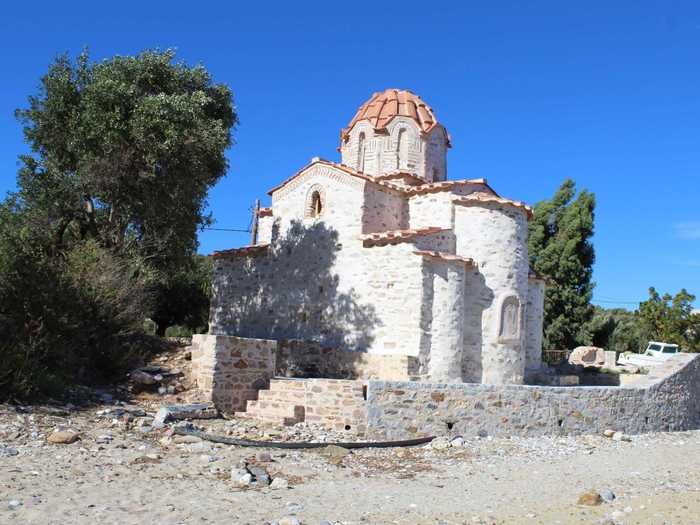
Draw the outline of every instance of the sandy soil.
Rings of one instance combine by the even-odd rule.
[[[256,524],[399,524],[700,524],[700,432],[632,436],[628,443],[594,435],[573,438],[469,439],[449,445],[453,436],[444,436],[429,446],[349,451],[296,451],[234,447],[173,435],[171,428],[154,429],[151,418],[162,402],[187,401],[188,388],[184,358],[167,356],[160,359],[176,371],[162,381],[177,388],[163,395],[153,391],[135,395],[122,386],[107,394],[80,394],[91,403],[80,407],[70,405],[0,406],[0,524]],[[339,436],[301,425],[290,428],[261,427],[248,420],[194,420],[197,425],[211,433],[255,439],[335,441]],[[275,490],[260,481],[242,489],[231,476],[232,469],[239,469],[243,460],[249,470],[262,469],[273,479],[287,480],[288,487]],[[614,493],[615,500],[595,506],[577,505],[579,495],[589,490]],[[80,439],[70,444],[53,444],[46,441],[56,430],[78,431]],[[128,398],[130,403],[114,400],[120,397]]]
[[[121,523],[188,524],[263,524],[292,514],[305,524],[331,523],[424,524],[451,523],[555,523],[700,524],[700,432],[638,436],[630,442],[616,442],[601,436],[545,439],[467,440],[463,446],[440,449],[428,446],[405,449],[355,451],[337,460],[321,451],[270,451],[273,461],[257,461],[261,450],[217,445],[207,442],[177,443],[164,432],[113,417],[108,405],[57,415],[42,413],[42,407],[33,407],[30,413],[19,413],[14,406],[0,406],[0,523],[55,524]],[[275,476],[287,479],[290,488],[278,490],[263,487],[237,488],[230,478],[230,471],[246,458]],[[593,507],[577,506],[578,496],[588,489],[610,489],[617,498],[612,502]],[[81,439],[72,444],[48,444],[45,438],[56,428],[71,428],[81,432]],[[212,421],[206,423],[213,432],[230,434],[232,426],[248,425],[236,435],[254,432],[248,423]],[[275,431],[257,429],[268,436]]]

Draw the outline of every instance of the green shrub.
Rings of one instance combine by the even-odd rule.
[[[192,329],[186,326],[182,325],[174,325],[168,327],[165,331],[165,336],[168,337],[181,338],[192,337],[193,333]]]
[[[146,318],[143,322],[143,329],[146,334],[151,335],[156,335],[157,326],[155,322],[151,319],[150,318]]]
[[[41,239],[23,243],[22,228],[9,232],[6,223],[0,227],[0,353],[3,363],[0,373],[0,397],[21,397],[37,394],[57,395],[66,384],[103,382],[112,379],[163,343],[143,332],[142,321],[149,309],[149,273],[138,259],[120,259],[91,241],[79,243],[59,256],[47,256],[40,244]]]

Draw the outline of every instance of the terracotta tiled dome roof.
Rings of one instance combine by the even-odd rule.
[[[382,92],[374,93],[369,100],[362,104],[349,124],[341,133],[341,139],[345,138],[354,125],[359,121],[368,120],[375,129],[380,130],[385,128],[394,117],[401,116],[412,118],[423,132],[428,133],[437,123],[437,119],[432,109],[419,97],[409,90],[388,89]]]

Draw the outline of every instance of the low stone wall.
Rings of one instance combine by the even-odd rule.
[[[387,381],[368,381],[367,388],[368,427],[370,436],[378,438],[399,439],[430,435],[440,435],[449,432],[463,435],[524,436],[598,433],[608,428],[633,434],[656,431],[674,431],[700,428],[700,360],[698,354],[680,354],[624,387],[553,387],[514,385],[497,386],[478,384],[441,384]]]
[[[303,397],[299,396],[294,404],[298,414],[303,413],[303,419],[306,423],[323,425],[327,428],[339,431],[346,431],[363,436],[367,429],[367,417],[366,404],[364,398],[364,386],[362,382],[353,380],[312,379],[296,380],[292,379],[286,380],[275,379],[273,391],[280,393],[285,392],[290,394],[303,392]],[[277,397],[278,402],[284,399]]]
[[[245,410],[247,400],[255,400],[259,390],[268,387],[270,379],[274,374],[277,341],[204,334],[195,334],[192,340],[192,375],[204,398],[201,400],[213,402],[218,409],[226,414]]]
[[[396,354],[372,354],[364,352],[353,352],[336,348],[325,347],[316,343],[298,340],[281,340],[277,346],[275,375],[286,377],[312,378],[351,379],[374,379],[406,381],[418,373],[418,360],[414,357]]]

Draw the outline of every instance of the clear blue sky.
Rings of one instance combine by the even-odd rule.
[[[235,133],[236,145],[229,151],[230,173],[211,191],[210,206],[219,227],[248,227],[250,206],[257,196],[267,200],[266,191],[307,163],[314,155],[337,161],[338,134],[361,103],[375,91],[391,87],[412,89],[431,105],[451,134],[453,147],[448,156],[449,179],[485,177],[500,194],[532,203],[550,196],[566,176],[597,194],[595,300],[608,305],[644,300],[649,285],[674,293],[683,286],[700,296],[700,5],[696,2],[645,1],[537,2],[346,2],[5,2],[0,9],[0,43],[3,77],[0,87],[0,191],[13,190],[18,154],[26,150],[13,110],[24,105],[50,61],[61,52],[76,54],[86,45],[95,59],[157,47],[175,47],[184,61],[204,64],[218,81],[232,86],[241,122]],[[203,232],[201,252],[247,244],[247,234]]]

